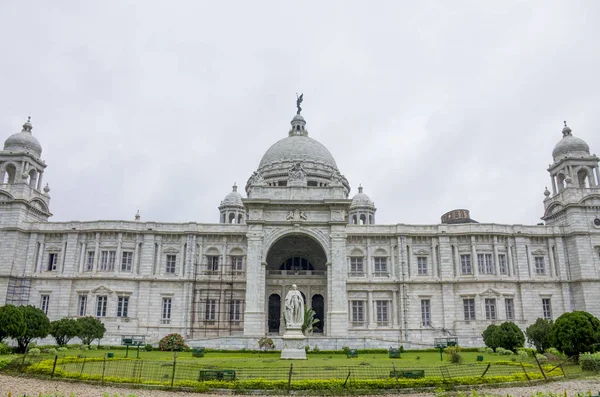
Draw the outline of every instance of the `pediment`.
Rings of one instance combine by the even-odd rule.
[[[480,293],[479,295],[482,296],[491,298],[495,297],[499,297],[502,295],[499,291],[490,288]]]
[[[179,252],[179,250],[173,247],[168,247],[163,250],[164,253],[171,254],[175,254]]]
[[[414,252],[414,255],[420,256],[429,255],[430,253],[430,252],[424,249],[419,249],[419,250]]]
[[[534,251],[533,250],[532,255],[537,256],[542,256],[546,255],[546,251],[545,251],[541,249],[538,249]]]
[[[57,252],[61,251],[61,246],[57,245],[49,245],[46,247],[46,251],[51,252]]]
[[[114,293],[114,291],[103,285],[91,290],[92,293],[97,294],[110,294]]]

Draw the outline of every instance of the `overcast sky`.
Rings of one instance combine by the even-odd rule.
[[[218,206],[235,181],[242,188],[268,148],[287,134],[295,109],[295,93],[304,93],[303,113],[310,136],[327,146],[355,193],[360,182],[377,207],[377,223],[438,223],[442,213],[455,208],[470,208],[472,217],[480,222],[536,224],[543,213],[543,190],[551,182],[546,169],[552,161],[551,150],[561,138],[562,121],[566,119],[574,135],[587,141],[592,153],[600,153],[600,1],[230,1],[54,1],[5,0],[0,3],[0,140],[19,131],[28,114],[32,116],[33,132],[42,145],[47,168],[44,179],[50,185],[52,220],[132,219],[139,208],[143,220],[178,222],[218,222]]]

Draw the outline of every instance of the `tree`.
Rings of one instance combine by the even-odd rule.
[[[92,343],[96,339],[102,339],[106,330],[104,324],[99,320],[93,317],[82,317],[75,320],[79,323],[80,329],[78,336],[81,340],[84,345],[88,345]]]
[[[598,345],[600,342],[600,320],[588,312],[580,311],[574,311],[562,314],[555,322],[552,329],[551,338],[552,346],[569,356],[579,356],[580,353],[591,352],[598,349]]]
[[[517,348],[524,346],[525,338],[524,334],[518,326],[512,322],[503,322],[494,332],[493,337],[498,346],[506,349],[515,352]]]
[[[488,326],[482,335],[485,345],[493,349],[500,347],[508,350],[515,351],[518,347],[522,347],[524,344],[525,338],[523,333],[517,325],[511,322],[503,322],[500,326],[492,325]]]
[[[320,320],[315,318],[316,312],[310,307],[306,306],[304,314],[304,322],[301,329],[304,335],[312,334],[314,330],[317,330],[316,324],[318,324]]]
[[[56,341],[57,345],[62,346],[67,345],[70,340],[75,337],[79,335],[81,330],[81,325],[74,319],[68,318],[64,318],[59,320],[51,322],[50,327],[50,335],[52,335]]]
[[[494,333],[497,329],[499,327],[493,324],[490,324],[484,331],[482,334],[483,340],[485,345],[490,348],[495,350],[498,346],[498,345],[494,338]]]
[[[538,352],[542,353],[548,348],[552,346],[551,341],[551,334],[553,326],[553,322],[542,318],[538,318],[535,323],[531,325],[527,328],[525,332],[527,339],[530,344],[534,345]]]
[[[25,324],[22,311],[17,307],[13,305],[5,305],[0,307],[0,342],[6,338],[11,337],[15,338],[23,335],[25,331]]]
[[[12,337],[16,339],[18,346],[18,350],[21,354],[27,352],[27,347],[32,340],[36,338],[43,338],[48,335],[50,328],[50,323],[45,313],[41,309],[28,305],[26,306],[19,306],[18,308],[21,312],[23,316],[25,326],[23,332],[21,332],[19,336],[11,335]]]

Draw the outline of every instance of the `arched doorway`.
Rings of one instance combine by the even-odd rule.
[[[324,327],[324,299],[322,295],[318,294],[312,296],[311,308],[315,311],[315,318],[320,321],[315,325],[316,329],[312,332],[317,333],[323,333]]]
[[[324,322],[326,311],[324,303],[327,289],[327,255],[321,244],[308,235],[299,233],[285,236],[276,241],[269,249],[266,256],[266,293],[265,298],[269,301],[268,332],[275,333],[275,318],[271,311],[275,309],[274,303],[272,308],[272,296],[276,294],[279,299],[279,324],[276,329],[281,333],[285,332],[285,326],[282,319],[283,299],[294,284],[303,296],[306,306],[313,306],[313,300],[315,296],[321,297],[314,302],[318,305],[318,314],[320,322],[318,326],[320,334],[326,333]]]
[[[281,317],[281,299],[279,295],[275,294],[271,294],[269,297],[268,306],[268,333],[277,333],[279,332]]]

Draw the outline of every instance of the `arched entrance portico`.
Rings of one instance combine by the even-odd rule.
[[[317,302],[319,311],[317,312],[320,322],[317,327],[321,333],[326,333],[326,325],[324,321],[326,314],[327,278],[327,256],[321,244],[311,237],[305,234],[296,233],[283,236],[273,244],[268,251],[266,259],[266,294],[265,298],[269,304],[267,323],[267,332],[271,334],[283,334],[285,330],[283,314],[284,299],[292,284],[296,284],[305,301],[305,306],[310,307]],[[276,306],[271,304],[274,295],[279,296],[279,313],[274,312]],[[279,320],[279,328],[276,327],[276,320]]]

